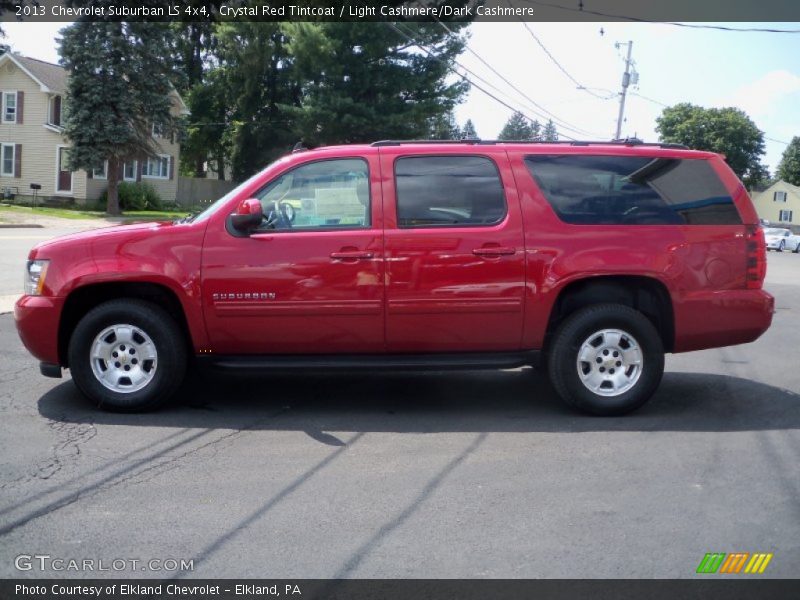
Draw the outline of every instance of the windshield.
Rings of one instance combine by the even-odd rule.
[[[783,235],[783,234],[785,230],[781,229],[777,229],[773,228],[774,229],[768,229],[765,231],[765,235]]]
[[[239,194],[244,189],[250,185],[255,179],[259,177],[264,170],[285,160],[285,156],[275,161],[256,173],[248,179],[240,184],[210,205],[200,213],[190,220],[193,222],[198,222],[206,219],[214,214],[232,198]]]

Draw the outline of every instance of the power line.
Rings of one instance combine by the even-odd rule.
[[[800,29],[755,28],[741,28],[718,25],[712,25],[663,21],[656,21],[623,15],[606,13],[582,8],[573,8],[539,0],[519,0],[525,3],[548,7],[566,11],[587,14],[626,21],[655,24],[660,24],[693,29],[706,29],[730,32],[751,33],[769,33],[792,34],[800,34]]]
[[[545,53],[564,75],[572,81],[577,87],[579,89],[599,99],[606,100],[613,98],[616,94],[609,96],[602,96],[591,91],[592,90],[582,84],[566,70],[547,48],[524,20],[521,18],[519,19],[528,32]],[[506,0],[508,5],[513,8],[510,0]]]
[[[792,142],[788,142],[769,137],[765,135],[764,139],[781,144],[787,145],[788,146]]]
[[[529,96],[515,85],[499,72],[478,53],[467,45],[466,49],[477,58],[497,76],[521,96],[531,104],[550,116],[551,119],[563,127],[579,133],[591,136],[595,136],[595,134],[586,130],[571,125],[535,101]],[[438,24],[450,34],[456,34],[451,30],[444,23],[437,19]],[[456,61],[459,66],[466,69],[462,64]],[[501,92],[495,87],[498,92]],[[492,85],[487,82],[488,85]]]
[[[501,104],[513,112],[519,112],[529,120],[534,121],[532,118],[510,104],[499,98],[484,88],[473,81],[467,76],[463,74],[442,60],[426,47],[409,35],[403,31],[393,23],[389,22],[385,22],[387,26],[407,39],[436,61],[444,65],[447,69],[497,102]],[[497,88],[473,72],[456,61],[453,61],[466,71],[501,93]],[[561,136],[573,141],[578,140],[564,133],[560,133]]]
[[[634,91],[635,92],[630,92],[631,94],[650,102],[661,106],[667,108],[670,106],[666,104],[654,99],[650,98],[639,93]]]

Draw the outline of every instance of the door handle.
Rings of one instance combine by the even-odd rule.
[[[333,252],[330,254],[330,258],[336,260],[364,260],[371,259],[375,256],[373,252],[356,250],[350,251],[346,251],[342,250],[344,251]]]
[[[486,247],[476,248],[472,250],[472,254],[479,256],[486,256],[493,257],[491,256],[512,255],[516,253],[516,249],[512,247],[492,246],[494,247]]]

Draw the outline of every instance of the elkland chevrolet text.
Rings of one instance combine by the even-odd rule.
[[[102,408],[125,411],[151,409],[176,393],[191,362],[208,361],[219,367],[267,369],[400,368],[507,368],[542,361],[558,394],[573,407],[598,415],[622,414],[641,406],[655,392],[663,373],[665,352],[684,352],[755,341],[770,325],[775,301],[762,288],[766,267],[764,235],[746,190],[719,155],[641,142],[506,143],[473,141],[443,143],[389,141],[295,152],[273,163],[194,218],[172,223],[119,226],[66,236],[36,245],[28,257],[25,294],[14,307],[20,337],[47,376],[59,376],[68,367],[78,388]]]

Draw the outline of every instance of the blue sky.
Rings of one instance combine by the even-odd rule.
[[[606,97],[619,91],[623,67],[622,49],[615,49],[615,42],[633,41],[633,58],[640,77],[638,86],[628,98],[623,135],[636,135],[648,141],[656,141],[655,120],[664,107],[641,96],[666,104],[686,101],[705,106],[736,106],[745,110],[772,141],[768,140],[765,161],[773,171],[787,142],[800,133],[800,34],[740,33],[684,28],[658,24],[622,23],[529,23],[529,27],[570,75],[597,94]],[[501,90],[488,89],[532,117],[554,115],[564,123],[577,128],[581,133],[560,126],[561,131],[577,138],[608,139],[613,135],[618,111],[618,96],[603,101],[580,90],[559,70],[521,23],[476,23],[471,26],[470,48],[528,96],[522,98],[469,51],[458,60],[465,66]],[[15,50],[31,57],[57,62],[56,36],[63,23],[11,23],[3,23],[7,36],[5,41]],[[495,138],[511,111],[474,88],[456,112],[459,122],[471,117],[481,138]],[[800,29],[798,23],[730,23],[730,27]]]

